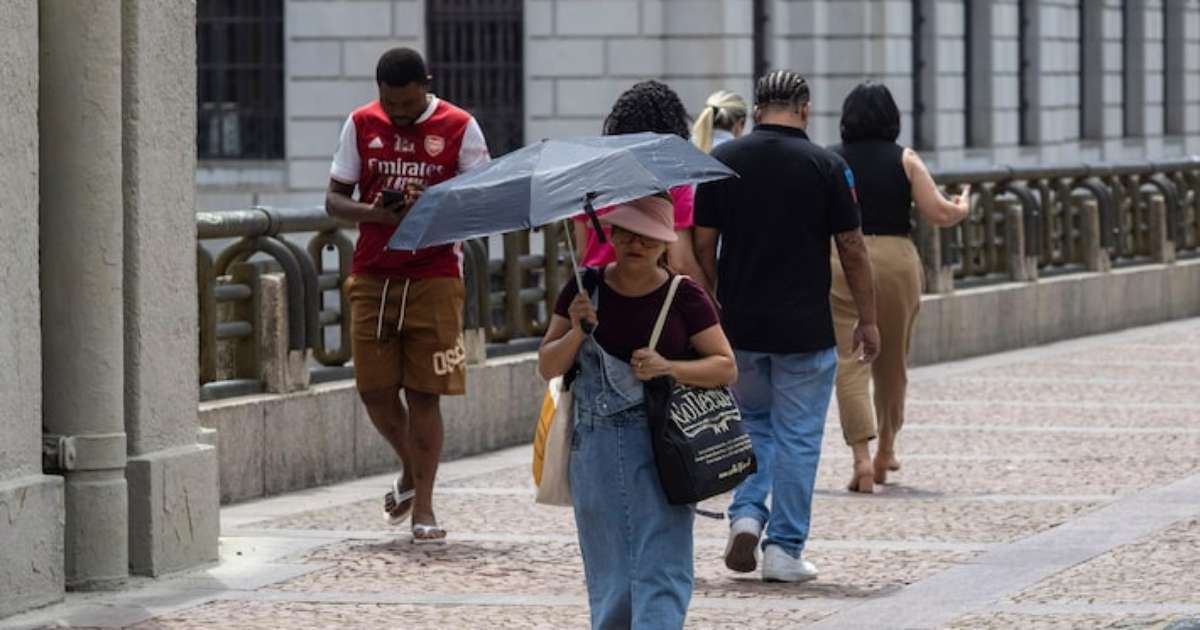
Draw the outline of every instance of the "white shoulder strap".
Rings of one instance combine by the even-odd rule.
[[[648,347],[655,350],[668,314],[679,285],[686,276],[680,274],[673,277],[666,297],[654,327]]]

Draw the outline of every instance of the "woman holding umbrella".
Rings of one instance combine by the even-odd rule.
[[[685,140],[689,139],[688,114],[679,96],[666,84],[651,79],[635,84],[619,96],[605,120],[603,130],[604,136],[649,132],[678,135]],[[672,188],[670,194],[674,208],[673,229],[677,237],[668,244],[666,258],[670,268],[705,284],[705,279],[693,252],[692,239],[694,220],[694,190],[691,184]],[[574,224],[574,234],[576,243],[585,243],[580,261],[585,266],[594,267],[612,262],[615,258],[613,247],[600,238],[586,217],[580,215]],[[608,209],[600,209],[600,215]]]
[[[671,198],[664,193],[617,205],[600,219],[610,231],[616,261],[589,272],[582,294],[572,278],[563,289],[539,351],[539,369],[546,380],[579,369],[573,383],[575,412],[569,475],[580,547],[583,556],[593,628],[682,628],[693,587],[693,508],[668,504],[654,462],[642,383],[665,374],[680,382],[705,387],[728,385],[737,378],[732,349],[721,327],[714,307],[700,284],[685,278],[672,300],[658,348],[645,347],[673,280],[664,263],[669,244],[678,242]],[[591,333],[584,332],[585,320],[594,326]]]

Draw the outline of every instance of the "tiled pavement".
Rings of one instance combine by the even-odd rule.
[[[784,628],[810,625],[832,628],[1200,628],[1200,434],[1200,319],[914,370],[908,421],[900,446],[904,469],[874,497],[853,496],[842,490],[851,463],[832,412],[821,467],[808,557],[821,568],[821,579],[803,586],[767,584],[727,573],[720,561],[725,523],[697,519],[696,589],[688,624],[696,628]],[[445,547],[417,547],[379,521],[379,498],[390,481],[381,476],[223,509],[222,563],[218,567],[155,581],[134,580],[118,593],[71,595],[65,604],[4,621],[0,628],[56,624],[92,627],[175,628],[570,628],[587,626],[585,590],[570,511],[532,504],[527,446],[444,465],[438,496],[439,517],[452,533]],[[719,511],[726,498],[708,502]]]

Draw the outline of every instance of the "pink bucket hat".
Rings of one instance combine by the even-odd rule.
[[[600,217],[601,222],[618,227],[642,236],[665,242],[675,242],[678,238],[674,228],[674,208],[672,202],[665,198],[651,195],[617,205],[610,211]]]

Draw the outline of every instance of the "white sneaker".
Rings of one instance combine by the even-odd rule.
[[[794,558],[787,554],[780,546],[770,545],[765,548],[763,555],[762,577],[765,582],[806,582],[817,578],[818,574],[816,567],[810,562],[801,558]]]
[[[733,571],[741,573],[748,573],[753,571],[757,568],[758,556],[758,545],[761,534],[762,526],[757,520],[749,517],[737,518],[731,525],[724,557],[726,567]]]

